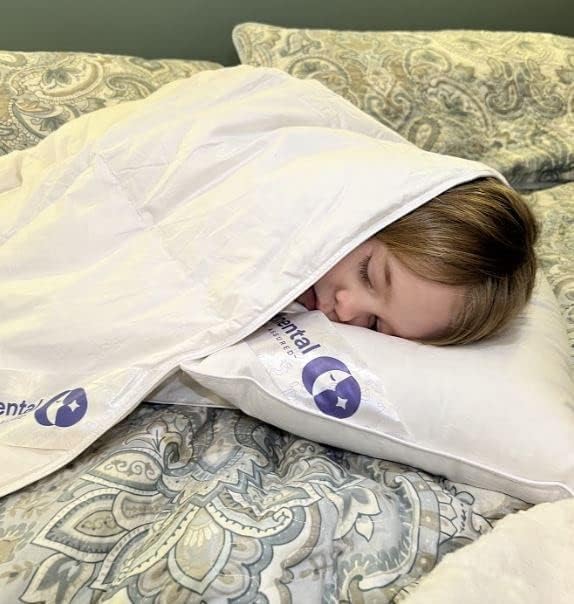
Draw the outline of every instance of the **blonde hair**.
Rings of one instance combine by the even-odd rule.
[[[436,345],[462,344],[480,340],[500,330],[519,313],[529,299],[534,285],[536,266],[534,247],[538,234],[538,227],[532,212],[518,193],[495,178],[481,178],[452,188],[380,231],[376,237],[386,245],[391,253],[410,270],[421,277],[444,284],[462,287],[463,302],[456,317],[442,334],[424,342]]]

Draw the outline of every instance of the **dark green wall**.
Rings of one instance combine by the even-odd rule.
[[[234,24],[245,21],[257,21],[286,26],[345,29],[431,29],[460,28],[551,32],[566,35],[574,35],[574,0],[0,0],[0,50],[75,50],[138,55],[148,57],[176,57],[214,60],[229,65],[238,63],[231,41],[231,30]]]

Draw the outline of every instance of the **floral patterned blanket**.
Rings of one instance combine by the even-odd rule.
[[[0,589],[7,602],[199,602],[203,601],[272,602],[359,601],[375,596],[378,601],[391,601],[446,553],[480,537],[502,515],[528,506],[505,496],[456,485],[410,468],[325,447],[284,433],[234,411],[145,404],[64,470],[3,500],[0,509]]]

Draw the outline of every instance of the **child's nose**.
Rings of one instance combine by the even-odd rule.
[[[362,327],[369,327],[370,315],[363,301],[355,294],[351,291],[346,289],[341,289],[335,293],[335,310],[338,317],[341,322]]]

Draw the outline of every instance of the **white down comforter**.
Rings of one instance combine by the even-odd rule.
[[[317,83],[297,80],[278,70],[239,67],[204,73],[170,84],[146,99],[95,112],[67,124],[36,147],[0,158],[0,457],[4,465],[0,478],[0,496],[34,481],[64,465],[125,416],[185,359],[200,358],[244,338],[293,300],[353,248],[386,225],[453,185],[485,175],[501,176],[481,163],[421,151]]]

